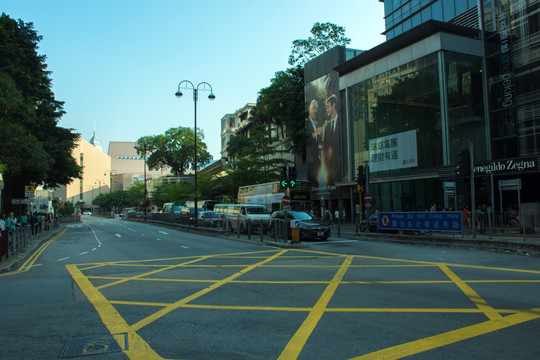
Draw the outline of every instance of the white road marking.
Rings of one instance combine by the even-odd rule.
[[[71,258],[69,257],[65,257],[57,260],[58,261],[63,261]]]
[[[190,248],[186,246],[182,246],[182,248],[188,249]]]
[[[98,250],[97,249],[97,248],[93,248],[92,251]]]
[[[160,231],[157,233],[168,235],[168,233],[164,231]]]
[[[117,234],[119,233],[115,234],[115,236],[121,238],[122,237],[121,234]]]
[[[40,263],[41,264],[35,264],[31,267],[36,267],[44,265]]]
[[[162,241],[162,239],[158,238],[159,239],[155,239],[158,241]]]
[[[81,253],[78,255],[83,255],[89,253],[86,251]]]

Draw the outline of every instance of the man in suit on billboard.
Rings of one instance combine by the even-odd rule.
[[[331,95],[326,101],[326,110],[328,118],[324,132],[323,153],[323,157],[326,170],[326,185],[333,185],[340,180],[340,139],[341,129],[340,118],[337,109],[338,104],[336,95]]]

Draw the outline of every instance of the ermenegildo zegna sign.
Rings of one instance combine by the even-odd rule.
[[[494,160],[486,162],[482,162],[474,164],[474,170],[475,174],[480,175],[488,175],[492,174],[499,175],[514,173],[518,173],[536,171],[538,170],[538,157],[532,157],[530,158],[508,159]]]

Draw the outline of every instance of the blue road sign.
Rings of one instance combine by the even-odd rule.
[[[378,215],[378,225],[380,229],[391,230],[408,230],[431,231],[463,232],[463,224],[462,213],[458,211],[449,212],[445,211],[441,211],[439,212],[380,212]]]

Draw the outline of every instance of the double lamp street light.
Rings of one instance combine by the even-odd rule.
[[[189,90],[193,90],[194,110],[194,132],[195,136],[194,147],[194,183],[195,187],[194,200],[195,205],[194,212],[194,226],[197,227],[198,209],[198,204],[197,200],[198,196],[197,183],[197,109],[198,91],[209,91],[210,95],[207,97],[211,100],[215,100],[215,96],[213,93],[212,88],[210,84],[206,82],[201,82],[196,86],[188,80],[184,80],[179,83],[177,92],[175,94],[176,97],[181,98],[183,94],[180,89]]]

